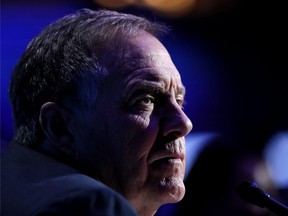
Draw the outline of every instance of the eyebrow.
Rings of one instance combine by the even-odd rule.
[[[159,94],[159,93],[164,94],[166,93],[164,89],[166,89],[165,88],[164,84],[157,82],[146,81],[141,80],[141,82],[135,82],[129,89],[130,94],[127,95],[132,95],[146,92],[150,93]],[[183,95],[183,99],[187,91],[183,85],[179,86],[181,87],[177,87],[176,94],[177,95]]]

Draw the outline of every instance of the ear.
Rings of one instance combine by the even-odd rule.
[[[40,125],[42,129],[48,140],[47,146],[43,147],[50,151],[56,148],[65,154],[73,157],[75,154],[75,145],[73,132],[69,130],[70,125],[73,121],[71,113],[67,112],[69,111],[53,102],[48,102],[43,104],[40,111],[39,119]]]

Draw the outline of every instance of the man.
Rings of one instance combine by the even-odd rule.
[[[81,9],[75,13],[67,16],[51,24],[32,40],[16,67],[11,79],[10,92],[15,122],[15,136],[8,153],[4,155],[2,175],[2,215],[86,215],[134,215],[149,216],[154,215],[162,204],[179,202],[183,198],[185,191],[183,181],[185,169],[185,143],[184,136],[188,134],[192,128],[192,123],[183,111],[185,90],[179,73],[170,58],[169,54],[157,37],[167,31],[164,26],[136,16],[105,10],[94,11],[87,9]]]

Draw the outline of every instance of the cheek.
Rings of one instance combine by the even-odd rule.
[[[141,188],[147,179],[149,172],[149,168],[148,164],[147,159],[155,142],[157,135],[157,128],[154,128],[152,124],[144,128],[138,125],[140,127],[131,127],[129,130],[130,132],[128,136],[124,135],[126,140],[127,141],[118,144],[123,147],[114,153],[119,155],[119,152],[123,152],[120,157],[121,157],[116,165],[119,166],[117,170],[121,171],[121,180],[123,183],[123,185],[127,185],[128,192],[131,193],[131,187],[135,189],[136,188]],[[122,145],[126,145],[125,149]],[[118,162],[121,161],[121,163]]]
[[[136,115],[130,115],[123,119],[122,118],[121,129],[122,133],[126,140],[129,140],[131,144],[130,144],[133,149],[134,145],[138,146],[137,145],[137,143],[139,144],[143,143],[147,144],[149,143],[152,145],[155,139],[158,132],[158,121],[155,121],[157,120],[150,117],[151,118],[143,118],[142,116]]]
[[[155,141],[158,131],[158,124],[156,120],[150,119],[145,119],[141,117],[133,115],[128,115],[118,119],[118,120],[114,127],[114,134],[117,134],[112,138],[118,142],[117,146],[119,147],[118,151],[121,151],[129,158],[133,157],[135,162],[135,160],[143,160],[143,158],[146,158]]]

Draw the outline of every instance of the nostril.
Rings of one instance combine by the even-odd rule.
[[[181,132],[177,131],[174,131],[170,133],[169,136],[171,139],[172,140],[174,140],[183,136]]]

